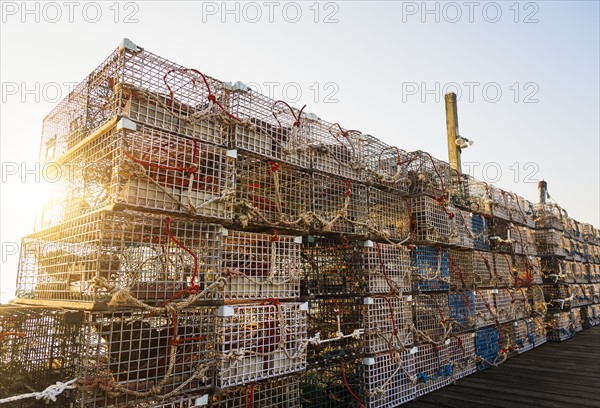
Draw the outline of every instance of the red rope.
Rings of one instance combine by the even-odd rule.
[[[275,119],[278,123],[280,127],[283,127],[276,114],[274,110],[273,110],[275,106],[279,103],[281,103],[285,105],[290,111],[295,121],[294,120],[293,126],[298,127],[300,126],[300,119],[304,109],[307,108],[305,104],[300,110],[297,116],[293,108],[286,102],[282,100],[276,100],[271,107],[271,111]]]
[[[193,273],[191,277],[190,284],[191,287],[195,287],[195,279],[197,275],[198,269],[198,262],[197,255],[191,250],[185,246],[179,241],[175,237],[170,230],[171,218],[167,216],[166,221],[166,231],[171,240],[178,246],[185,251],[189,253],[192,257],[194,261],[194,269]]]
[[[133,161],[145,167],[165,170],[172,171],[178,171],[187,172],[193,174],[197,172],[197,167],[195,164],[197,160],[197,151],[198,149],[196,140],[193,140],[194,147],[193,148],[193,152],[192,161],[193,165],[190,167],[175,167],[158,164],[136,158],[123,150],[123,155]]]
[[[247,408],[251,408],[253,407],[254,389],[254,385],[252,382],[249,386],[248,392],[247,403]]]
[[[26,337],[26,333],[24,332],[0,332],[0,341],[4,339],[6,337],[13,336],[22,337]]]
[[[348,180],[344,180],[345,188],[345,197],[350,197],[351,195],[351,182]]]
[[[382,273],[390,289],[389,295],[394,295],[397,291],[395,287],[392,284],[387,274],[385,264],[383,260],[382,251],[379,243],[376,242],[375,244]]]
[[[348,383],[345,371],[344,363],[340,362],[341,371],[343,380],[346,387],[351,395],[356,401],[358,404],[359,408],[363,408],[363,406],[360,400],[357,395],[353,392]]]

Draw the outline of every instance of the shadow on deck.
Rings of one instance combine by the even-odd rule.
[[[460,380],[454,384],[420,397],[416,400],[402,406],[409,408],[454,407],[458,408],[481,407],[553,407],[557,408],[600,407],[600,325],[577,333],[573,338],[561,343],[549,342],[535,349],[510,359],[497,368],[490,368]]]

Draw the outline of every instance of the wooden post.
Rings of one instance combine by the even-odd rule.
[[[462,174],[461,163],[461,148],[456,143],[457,137],[459,134],[456,93],[449,93],[445,95],[446,120],[447,132],[448,154],[449,163],[452,168]]]

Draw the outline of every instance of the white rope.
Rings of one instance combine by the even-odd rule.
[[[46,403],[51,402],[56,402],[58,396],[68,389],[73,389],[77,387],[73,384],[78,380],[73,378],[72,380],[65,382],[56,382],[56,384],[51,385],[44,390],[40,392],[35,392],[13,396],[8,398],[0,399],[0,404],[3,404],[18,401],[24,399],[34,398],[37,400],[43,399]]]

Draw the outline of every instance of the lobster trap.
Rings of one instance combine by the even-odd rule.
[[[407,176],[409,181],[409,191],[411,195],[427,195],[440,200],[446,197],[447,188],[451,181],[450,178],[454,174],[449,164],[433,157],[429,153],[420,151],[411,152],[409,161],[406,165]]]
[[[471,213],[465,211],[454,207],[452,210],[451,227],[453,228],[453,232],[450,237],[449,244],[456,247],[463,248],[473,249],[475,237],[473,231],[472,220]]]
[[[54,191],[53,202],[46,205],[38,220],[38,229],[48,227],[110,205],[123,205],[155,211],[179,213],[223,220],[231,218],[235,158],[233,153],[221,147],[136,124],[127,119],[122,119],[112,127],[64,155],[55,167],[49,167],[48,177],[59,180],[53,185]]]
[[[526,227],[519,226],[511,223],[510,230],[510,238],[513,242],[513,250],[515,254],[530,256],[535,256],[537,255],[535,238],[533,229]]]
[[[367,231],[376,238],[380,238],[395,241],[407,241],[410,237],[409,219],[406,199],[402,196],[392,191],[387,191],[374,187],[368,187],[368,196],[369,200],[368,211]]]
[[[571,307],[578,307],[586,305],[591,301],[587,294],[584,290],[584,285],[576,284],[572,284],[574,285],[570,285],[571,291]]]
[[[203,291],[202,299],[216,299],[220,294],[208,287],[220,278],[220,244],[222,227],[185,218],[173,217],[130,211],[98,211],[33,234],[23,238],[17,282],[17,296],[25,302],[31,299],[77,302],[78,307],[84,307],[82,302],[102,304],[109,301],[115,291],[126,289],[130,297],[127,301],[162,302],[177,299],[189,287]]]
[[[547,332],[547,340],[552,341],[564,341],[574,336],[576,332],[575,327],[575,322],[572,313],[568,311],[557,313],[548,313],[546,322]]]
[[[502,360],[500,345],[499,330],[495,327],[491,327],[478,330],[475,333],[475,346],[478,363],[477,361],[477,370],[483,370],[493,365],[499,364]]]
[[[499,339],[499,343],[501,350],[501,354],[504,354],[508,358],[513,357],[518,354],[518,346],[516,343],[516,335],[515,324],[512,322],[508,322],[497,325]]]
[[[119,312],[85,312],[81,341],[81,354],[78,372],[78,381],[80,385],[79,397],[80,407],[131,406],[133,402],[159,396],[167,398],[181,394],[188,394],[211,387],[214,364],[215,326],[215,307],[196,307],[161,316],[141,311]]]
[[[524,224],[526,220],[527,216],[523,208],[520,207],[520,203],[517,195],[513,193],[505,191],[496,187],[488,186],[489,196],[491,200],[492,217],[520,224]]]
[[[543,284],[542,287],[544,294],[545,299],[548,305],[549,309],[557,311],[568,310],[571,306],[571,297],[572,293],[570,285],[564,284]]]
[[[362,295],[366,289],[366,284],[363,274],[360,248],[356,242],[341,239],[322,237],[306,236],[302,251],[302,259],[304,268],[303,293],[311,295]]]
[[[563,226],[564,210],[555,204],[545,203],[539,203],[534,205],[534,217],[536,228],[541,229],[553,229],[561,231],[563,230]]]
[[[433,198],[424,195],[408,198],[408,203],[411,231],[411,241],[416,244],[426,244],[433,245],[442,244],[447,245],[458,239],[458,233],[456,224],[454,221],[454,209]]]
[[[302,237],[296,237],[287,235],[256,233],[230,230],[222,237],[222,254],[221,269],[223,274],[228,277],[223,290],[224,299],[263,299],[270,298],[285,299],[300,298],[300,282],[303,272],[301,262],[301,249]]]
[[[489,185],[485,182],[474,178],[470,176],[467,176],[467,197],[471,210],[475,213],[480,214],[486,217],[490,217],[492,214],[492,203]]]
[[[567,268],[566,264],[564,260],[556,257],[542,257],[540,260],[540,268],[542,275],[543,281],[546,283],[564,283],[566,278]]]
[[[587,265],[587,271],[590,283],[595,283],[600,282],[600,264],[590,263],[588,264]]]
[[[515,238],[511,234],[512,224],[507,221],[497,218],[491,220],[489,227],[490,241],[490,248],[492,251],[512,254],[514,250]]]
[[[416,396],[418,397],[448,385],[452,381],[453,367],[449,360],[448,349],[446,345],[440,347],[434,344],[426,344],[418,347],[418,351],[414,354],[417,383],[416,386]]]
[[[453,334],[461,333],[472,330],[474,328],[476,321],[476,309],[475,296],[472,291],[463,291],[459,292],[452,292],[448,294],[449,316],[453,324],[452,329]]]
[[[514,285],[516,288],[542,284],[543,279],[540,270],[540,259],[534,256],[514,255],[513,281]]]
[[[228,388],[211,396],[209,406],[211,408],[283,408],[300,408],[300,378],[297,376],[286,376],[286,377],[270,379],[254,383],[246,384]]]
[[[588,322],[590,326],[595,326],[599,324],[600,324],[600,306],[598,305],[591,305],[587,307],[587,312]]]
[[[471,216],[471,229],[473,237],[474,249],[479,250],[486,251],[490,251],[489,234],[489,225],[488,221],[484,216],[477,214],[473,213]]]
[[[410,185],[408,175],[408,165],[415,159],[413,155],[394,146],[391,146],[372,136],[368,135],[362,135],[362,140],[359,157],[363,160],[364,166],[365,179],[370,182],[379,185],[392,189],[397,194],[403,195],[409,193]]]
[[[368,188],[364,185],[357,182],[322,174],[313,173],[311,180],[312,202],[311,208],[313,221],[311,226],[313,230],[323,232],[332,232],[359,235],[365,235],[365,225],[369,217],[368,204]]]
[[[235,201],[235,218],[244,228],[247,224],[263,227],[275,227],[303,231],[307,229],[309,220],[308,215],[311,204],[310,194],[311,184],[311,179],[309,174],[301,170],[256,156],[240,153],[236,164]]]
[[[515,271],[514,261],[510,255],[503,253],[493,253],[494,265],[494,282],[496,287],[511,287],[514,281]]]
[[[129,408],[195,408],[205,406],[208,402],[209,394],[204,394],[197,397],[182,396],[184,397],[175,397],[164,399],[157,399],[140,402],[129,403],[125,406]]]
[[[217,369],[216,367],[215,386],[222,388],[244,384],[300,371],[306,368],[308,339],[307,338],[307,305],[302,303],[281,303],[276,300],[268,300],[260,303],[239,305],[223,306],[217,311],[218,318],[216,331],[217,335],[215,347]]]
[[[498,279],[496,275],[496,271],[494,263],[494,258],[492,253],[475,250],[472,254],[473,282],[473,288],[478,288],[493,287],[497,286]],[[470,284],[469,280],[465,280],[468,286]]]
[[[428,294],[421,294],[414,296],[413,309],[413,318],[415,331],[414,338],[416,344],[433,344],[440,345],[445,342],[452,330],[453,324],[450,315],[451,311],[448,302],[448,295],[444,293],[432,293]]]
[[[401,353],[384,353],[363,359],[363,368],[362,383],[364,387],[365,401],[365,407],[376,408],[393,408],[412,400],[416,397],[416,377],[415,356],[409,351],[405,351]]]
[[[539,229],[535,231],[534,235],[536,246],[537,254],[542,257],[565,256],[562,246],[562,231],[555,229]]]
[[[494,297],[494,293],[497,289],[486,289],[482,290],[478,290],[474,292],[476,320],[476,327],[479,328],[486,327],[497,323],[498,317]]]
[[[504,288],[502,289],[498,289],[498,293],[495,294],[495,302],[498,315],[500,322],[507,322],[530,317],[532,311],[529,302],[529,297],[525,288],[513,289]]]
[[[586,265],[580,262],[567,262],[567,267],[570,268],[573,278],[575,283],[588,283],[589,281]]]
[[[528,298],[530,299],[531,310],[533,316],[545,316],[548,310],[548,306],[546,302],[543,287],[542,285],[534,285],[527,289],[528,294]]]
[[[453,249],[449,249],[448,253],[449,268],[451,288],[458,290],[471,290],[475,288],[474,262],[473,251],[464,251]]]
[[[450,277],[448,251],[447,249],[439,247],[416,246],[411,252],[413,272],[413,287],[415,291],[447,291],[450,287]]]
[[[363,339],[365,332],[363,325],[368,318],[362,316],[365,312],[361,298],[326,298],[310,300],[309,304],[308,321],[308,362],[312,365],[330,365],[335,364],[340,360],[347,360],[360,355],[364,352]]]
[[[397,245],[386,244],[369,241],[365,241],[362,245],[362,273],[367,282],[367,291],[369,294],[399,292],[398,293],[410,292],[411,288],[411,259],[410,252],[407,248]]]
[[[364,306],[362,314],[362,322],[361,326],[364,330],[364,339],[363,341],[365,353],[374,354],[382,352],[398,350],[402,351],[413,343],[413,335],[409,328],[412,323],[412,318],[411,297],[395,296],[389,297],[385,296],[369,297],[363,299]]]
[[[310,165],[309,148],[310,125],[306,115],[282,101],[275,101],[257,92],[238,82],[233,87],[228,99],[228,111],[240,120],[234,122],[231,131],[232,142],[236,149],[256,154],[264,158],[297,166],[303,168],[308,169]]]
[[[476,372],[476,363],[475,344],[474,340],[475,334],[472,332],[453,336],[450,338],[450,342],[447,346],[448,360],[451,365],[452,363],[452,380],[454,381]]]
[[[360,181],[364,181],[364,162],[361,156],[361,146],[365,137],[359,131],[342,129],[338,123],[333,124],[322,120],[314,119],[306,121],[307,135],[310,141],[309,147],[311,162],[311,168],[318,172],[346,179]]]
[[[317,367],[311,368],[302,374],[300,381],[301,385],[300,392],[301,407],[306,408],[354,407],[360,407],[359,401],[364,401],[362,380],[363,376],[362,372],[363,370],[360,360],[353,360],[323,367]]]
[[[519,354],[526,352],[542,344],[545,340],[545,329],[543,321],[539,322],[530,317],[526,319],[521,319],[514,322],[515,340],[516,347]],[[539,336],[543,333],[543,339]]]
[[[0,305],[0,397],[6,398],[43,390],[57,381],[65,382],[75,377],[79,352],[78,344],[72,340],[77,337],[81,329],[82,316],[80,312],[63,310],[58,308],[47,308],[28,306]],[[30,398],[1,405],[8,408],[34,408],[48,406],[43,400]],[[50,406],[66,406],[74,402],[74,393],[70,389],[57,396],[56,402]]]
[[[223,120],[227,115],[219,105],[225,102],[223,83],[194,70],[185,68],[149,52],[125,39],[120,46],[97,68],[69,93],[44,120],[40,159],[48,163],[75,146],[116,115],[126,116],[135,121],[173,133],[179,134],[219,145],[225,145],[228,140]]]

